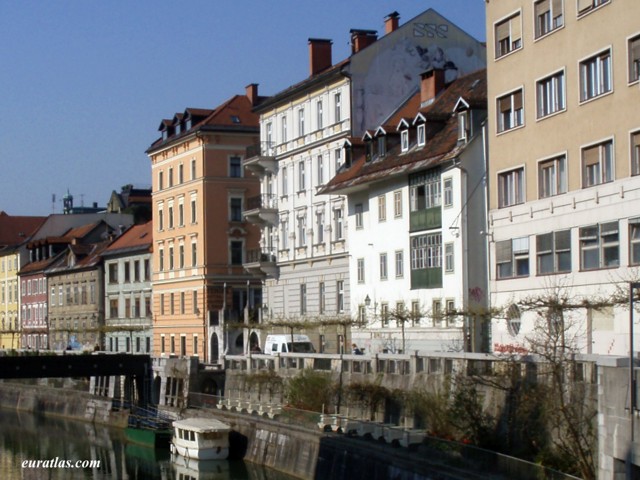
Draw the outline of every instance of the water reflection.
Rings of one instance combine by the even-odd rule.
[[[33,480],[46,479],[145,480],[151,479],[170,480],[227,480],[254,480],[268,478],[272,480],[290,480],[291,477],[242,461],[215,461],[199,462],[178,457],[172,463],[168,449],[153,449],[126,442],[124,431],[93,424],[0,409],[0,479],[16,479]],[[63,462],[89,461],[100,460],[100,467],[74,468],[60,468]],[[40,468],[21,468],[24,461],[40,461]]]

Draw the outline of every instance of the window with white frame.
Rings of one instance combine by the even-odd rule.
[[[158,206],[158,230],[161,231],[164,229],[164,206],[161,202]]]
[[[628,54],[629,62],[628,66],[629,76],[629,81],[630,83],[638,81],[640,78],[640,35],[638,35],[628,40]]]
[[[168,208],[168,228],[170,229],[174,228],[174,214],[173,201],[169,201]]]
[[[562,155],[557,157],[538,162],[538,178],[539,198],[546,198],[567,192],[567,177],[566,156]]]
[[[529,276],[529,237],[523,237],[509,240],[496,242],[496,252],[497,278],[499,279]]]
[[[640,265],[640,217],[629,219],[629,265]]]
[[[305,162],[304,160],[303,160],[298,163],[298,191],[304,191],[306,188]]]
[[[378,157],[384,157],[386,154],[386,145],[387,139],[385,135],[381,135],[377,137],[377,153]]]
[[[163,248],[159,248],[158,253],[158,270],[160,271],[164,271],[164,250]]]
[[[610,140],[599,144],[590,146],[582,149],[582,166],[583,188],[589,187],[613,181],[614,177],[613,156],[613,142]]]
[[[302,214],[297,217],[297,241],[298,239],[297,246],[302,247],[306,246],[306,215]]]
[[[536,85],[537,101],[537,118],[542,118],[557,112],[565,110],[566,106],[565,83],[565,78],[564,71],[561,71],[538,81]]]
[[[458,140],[460,142],[467,142],[469,138],[470,134],[469,117],[469,111],[462,111],[457,113]]]
[[[631,161],[631,169],[632,175],[640,175],[640,131],[632,132],[630,136],[630,145],[631,149],[630,153]]]
[[[579,16],[585,14],[598,7],[605,4],[609,3],[610,0],[577,0],[577,8]]]
[[[195,268],[197,265],[198,260],[197,249],[197,240],[192,238],[191,243],[191,266]]]
[[[243,199],[240,197],[231,197],[229,200],[229,217],[230,221],[235,222],[242,222],[242,215],[243,205],[242,207]]]
[[[380,253],[379,258],[379,266],[380,280],[387,280],[388,276],[387,261],[387,253]]]
[[[378,222],[382,222],[386,221],[386,195],[382,195],[378,196]]]
[[[412,270],[428,269],[433,268],[440,268],[442,264],[442,237],[441,233],[435,233],[433,234],[427,234],[411,237],[411,266]]]
[[[341,93],[337,92],[339,93],[335,93],[334,98],[334,120],[336,124],[342,120],[342,107],[341,109],[342,104]]]
[[[323,104],[322,100],[318,100],[316,103],[317,124],[317,126],[318,130],[323,128]]]
[[[339,279],[336,283],[336,309],[337,313],[342,313],[344,310],[344,281]]]
[[[499,58],[509,53],[522,47],[522,37],[521,14],[518,12],[510,17],[495,24],[494,27],[495,49],[495,57]]]
[[[324,171],[324,160],[323,155],[318,155],[317,158],[317,179],[318,185],[323,185],[325,180],[323,179],[325,178]]]
[[[395,252],[395,274],[396,278],[402,278],[404,275],[404,252],[401,250]]]
[[[282,141],[283,143],[288,141],[287,120],[287,118],[284,114],[281,118],[281,135]]]
[[[410,208],[411,212],[440,206],[442,201],[441,182],[441,175],[439,170],[435,169],[421,174],[411,176],[410,181]]]
[[[266,136],[265,140],[267,152],[270,152],[273,147],[274,143],[273,138],[273,123],[269,121],[266,125],[266,132],[265,136]]]
[[[184,198],[180,198],[179,200],[178,207],[178,226],[182,227],[183,225],[184,227]]]
[[[519,307],[515,304],[512,304],[507,310],[507,325],[509,333],[513,336],[517,336],[520,330],[521,326],[521,315]]]
[[[184,244],[180,244],[179,247],[179,254],[178,258],[179,260],[178,264],[178,268],[183,269],[185,266],[185,249]]]
[[[197,160],[193,159],[191,161],[191,180],[193,180],[197,177],[196,161]]]
[[[362,229],[364,225],[363,224],[363,205],[364,204],[360,203],[359,204],[355,204],[354,208],[355,224],[356,229]]]
[[[172,245],[170,245],[168,251],[168,256],[169,270],[171,271],[175,269],[174,262],[175,258],[174,257],[174,246]]]
[[[450,273],[454,272],[454,246],[453,242],[445,243],[445,253],[444,251],[445,259],[445,272]]]
[[[535,34],[536,38],[543,36],[563,26],[564,22],[563,4],[563,0],[540,0],[534,3],[535,29]]]
[[[498,174],[498,204],[499,208],[502,208],[523,203],[525,198],[524,191],[524,166],[516,169]]]
[[[298,136],[301,136],[300,137],[305,135],[305,121],[304,108],[300,108],[299,110],[298,108]]]
[[[611,51],[608,49],[600,53],[580,62],[579,68],[580,78],[580,101],[586,101],[605,94],[612,90]]]
[[[417,142],[418,146],[424,146],[426,143],[426,130],[425,125],[424,123],[417,125]]]
[[[283,166],[281,170],[282,188],[282,196],[287,196],[288,194],[288,170],[286,166]]]
[[[538,235],[536,237],[537,275],[544,275],[556,273],[571,272],[571,230],[564,230]]]
[[[402,217],[403,212],[402,197],[402,191],[398,190],[399,191],[394,191],[394,217],[397,218]]]
[[[283,251],[289,248],[289,236],[288,219],[284,218],[280,220],[280,230],[281,234],[280,243],[280,247]]]
[[[197,223],[197,199],[194,193],[192,196],[191,194],[190,204],[191,224],[193,224]]]
[[[342,149],[339,148],[334,150],[334,160],[336,172],[339,170],[342,164]]]
[[[498,133],[510,130],[523,125],[524,118],[523,105],[523,91],[521,89],[515,91],[498,98],[497,101],[497,121]]]
[[[300,284],[300,314],[302,314],[303,315],[307,313],[307,291],[306,284],[302,283],[304,284]]]
[[[361,284],[365,282],[365,262],[364,258],[358,258],[357,261],[357,281],[360,285]]]
[[[163,171],[159,171],[158,174],[158,190],[162,190],[164,188],[164,184],[163,180],[164,176],[163,175]]]
[[[319,296],[319,313],[321,314],[325,313],[326,309],[326,290],[325,283],[323,282],[319,282],[319,286],[318,290]]]
[[[343,213],[342,208],[334,208],[333,211],[333,237],[334,235],[333,241],[338,241],[343,240],[344,236],[343,225]]]
[[[443,199],[445,207],[451,207],[453,204],[453,178],[446,178],[443,182]]]
[[[618,221],[587,226],[579,229],[580,251],[580,266],[581,270],[588,270],[615,267],[619,266],[619,236]]]
[[[324,210],[316,211],[316,244],[320,244],[324,243],[324,226],[325,224],[324,217],[325,219]]]
[[[406,129],[401,131],[401,151],[404,152],[408,151],[409,147],[409,133],[408,129]]]

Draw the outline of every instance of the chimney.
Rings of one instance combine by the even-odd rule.
[[[250,101],[252,106],[255,106],[257,102],[258,96],[258,85],[259,84],[253,83],[246,86],[246,95],[249,100]]]
[[[351,38],[351,46],[352,54],[358,53],[360,51],[373,43],[377,40],[377,31],[373,30],[365,30],[353,29],[350,30]]]
[[[400,17],[398,12],[394,11],[385,17],[385,35],[389,34],[398,29],[399,23],[399,19]]]
[[[421,108],[431,104],[438,94],[444,89],[445,85],[444,70],[439,68],[431,68],[421,74],[421,82],[420,86],[421,98]]]
[[[310,77],[321,72],[332,66],[332,41],[328,39],[324,39],[308,38],[309,46],[310,72]]]

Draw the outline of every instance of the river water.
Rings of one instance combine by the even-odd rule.
[[[125,442],[124,430],[93,424],[0,409],[0,479],[46,480],[88,479],[111,480],[155,480],[228,480],[291,480],[294,478],[244,461],[217,461],[203,462],[189,461],[187,465],[171,460],[168,449],[153,449]],[[100,460],[100,467],[73,468],[63,465],[92,460]],[[39,459],[39,468],[35,466]]]

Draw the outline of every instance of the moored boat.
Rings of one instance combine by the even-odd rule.
[[[229,438],[230,426],[218,420],[210,418],[190,418],[188,419],[173,421],[173,438],[171,446],[172,452],[188,458],[192,458],[202,460],[225,459],[229,457]]]

